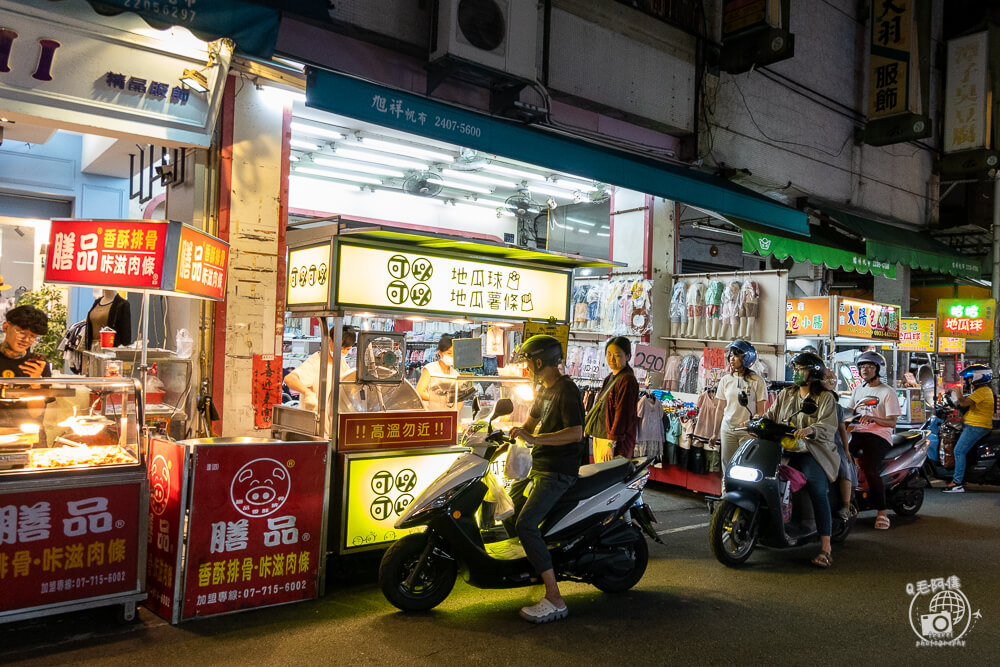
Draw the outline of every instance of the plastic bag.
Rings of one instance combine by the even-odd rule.
[[[532,460],[530,450],[525,446],[518,443],[512,443],[508,450],[504,468],[504,474],[507,479],[514,480],[522,480],[527,478],[530,472]]]
[[[484,479],[488,489],[486,494],[484,500],[495,504],[494,517],[495,521],[501,521],[513,515],[515,508],[511,497],[500,483],[491,472],[488,472]]]
[[[193,340],[187,330],[182,328],[176,333],[176,354],[178,358],[186,359],[191,357],[193,350]]]

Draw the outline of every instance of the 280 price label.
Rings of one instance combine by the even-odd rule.
[[[635,345],[633,357],[633,366],[637,368],[641,368],[651,372],[663,373],[665,369],[666,349],[655,347],[643,344]]]

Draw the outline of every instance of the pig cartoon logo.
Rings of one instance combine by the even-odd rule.
[[[162,515],[165,510],[170,491],[170,478],[169,469],[165,458],[161,455],[157,455],[152,460],[149,471],[150,495],[150,510],[156,515]]]
[[[249,462],[242,466],[233,479],[231,484],[230,495],[233,505],[242,515],[253,518],[266,517],[278,510],[285,502],[290,492],[291,484],[289,471],[282,463],[270,458],[260,458]]]

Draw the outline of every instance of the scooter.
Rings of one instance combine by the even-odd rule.
[[[1000,485],[1000,430],[993,429],[974,445],[968,453],[964,482],[972,484]],[[938,461],[926,460],[923,466],[924,473],[930,478],[950,481],[953,476],[953,467],[944,467],[940,463],[946,442],[951,446],[956,443],[965,424],[957,417],[958,406],[951,400],[950,394],[945,394],[945,400],[935,405],[935,414],[942,422],[939,433],[939,450]],[[927,422],[923,428],[930,428]]]
[[[756,418],[736,430],[745,430],[754,436],[738,449],[725,473],[725,493],[715,505],[709,528],[709,541],[712,552],[721,563],[730,567],[737,567],[745,563],[758,545],[774,548],[796,547],[819,539],[818,529],[809,520],[812,516],[812,505],[805,488],[786,496],[786,482],[779,478],[779,470],[786,447],[794,446],[794,426],[764,418]],[[850,532],[853,522],[834,520],[831,540],[842,543]],[[806,415],[815,414],[818,408],[814,400],[809,396],[802,401],[799,412]],[[793,514],[786,520],[782,502],[791,499]],[[835,502],[835,485],[831,485],[831,503]]]
[[[894,513],[900,516],[913,516],[920,510],[924,499],[924,489],[930,485],[924,469],[929,445],[929,430],[921,429],[901,432],[893,434],[892,446],[885,454],[879,468],[885,491],[887,503]],[[863,470],[858,466],[858,482],[854,489],[852,516],[864,511],[876,509],[869,492],[869,485]],[[857,414],[846,422],[850,425],[858,423],[859,419],[879,404],[879,398],[870,395],[858,402],[854,409]]]
[[[541,582],[517,537],[485,544],[476,516],[488,489],[484,480],[494,460],[506,449],[509,440],[500,430],[491,428],[494,419],[514,412],[511,400],[503,398],[496,403],[487,423],[469,426],[486,437],[469,443],[472,447],[410,504],[394,525],[399,531],[425,525],[426,531],[405,535],[385,552],[378,571],[381,590],[389,602],[403,611],[421,611],[433,608],[448,596],[460,571],[469,585],[486,589],[530,586]],[[648,563],[648,547],[644,533],[657,542],[661,542],[651,525],[656,520],[641,494],[650,474],[647,469],[656,459],[641,458],[630,461],[623,459],[581,466],[578,479],[540,525],[552,558],[557,579],[588,582],[605,592],[623,592],[638,584]]]

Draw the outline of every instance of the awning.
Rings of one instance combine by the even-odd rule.
[[[780,261],[790,256],[797,262],[809,262],[813,265],[875,275],[895,279],[896,275],[896,267],[894,263],[872,260],[862,252],[845,248],[842,239],[838,239],[821,228],[811,227],[810,241],[801,240],[778,235],[741,220],[731,220],[742,229],[743,251],[749,253],[756,253],[763,257],[771,254]]]
[[[262,58],[270,58],[274,52],[279,27],[280,15],[279,10],[240,0],[200,0],[196,3],[190,2],[171,2],[164,0],[157,2],[137,2],[133,0],[88,0],[89,4],[101,15],[112,16],[127,11],[135,12],[154,28],[164,29],[174,25],[186,28],[201,40],[210,41],[223,37],[232,39],[238,49],[244,53]]]
[[[976,278],[981,277],[981,265],[977,260],[960,255],[925,234],[866,218],[840,210],[826,207],[821,209],[829,218],[844,228],[862,237],[865,242],[867,257],[882,262],[905,264],[910,267],[959,277]]]
[[[808,236],[807,218],[805,214],[719,177],[597,144],[578,138],[451,106],[413,94],[388,88],[340,74],[311,67],[307,70],[307,106],[386,127],[569,173],[750,220],[768,228]]]

